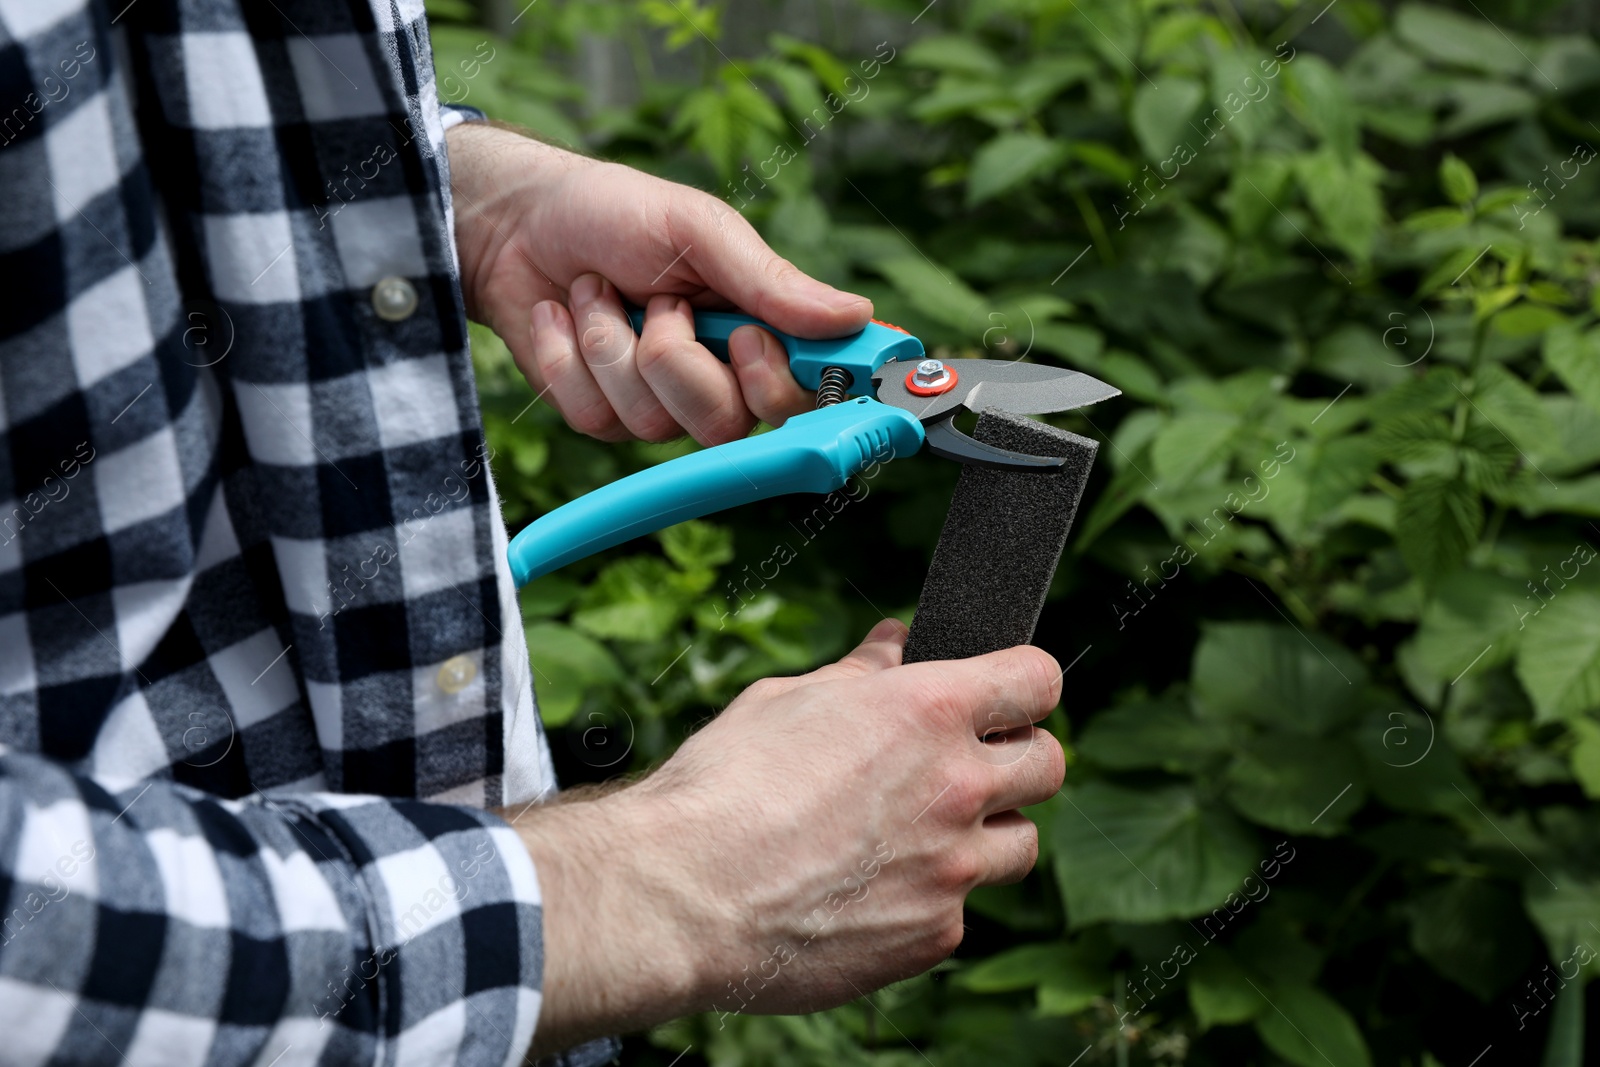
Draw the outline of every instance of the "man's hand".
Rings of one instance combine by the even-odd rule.
[[[810,397],[793,381],[782,346],[768,332],[752,327],[735,331],[730,341],[731,366],[721,363],[694,339],[692,309],[737,307],[787,333],[816,338],[844,336],[863,328],[873,314],[870,302],[810,279],[770,249],[736,210],[708,194],[611,163],[591,160],[494,127],[468,123],[448,132],[459,253],[469,314],[501,335],[530,384],[577,430],[605,440],[666,440],[688,433],[704,445],[742,438],[759,418],[775,425],[811,406]],[[623,312],[623,299],[647,308],[645,327],[637,338]]]
[[[1037,858],[1037,828],[1015,810],[1053,796],[1065,774],[1062,750],[1050,733],[1034,727],[1059,701],[1061,671],[1049,655],[1028,646],[961,661],[901,665],[904,626],[886,620],[846,659],[802,677],[759,681],[686,743],[652,777],[604,798],[509,812],[538,865],[546,910],[544,1001],[534,1051],[550,1052],[603,1033],[638,1028],[694,1011],[790,1013],[831,1007],[929,968],[949,955],[962,939],[962,904],[972,887],[1022,879]]]

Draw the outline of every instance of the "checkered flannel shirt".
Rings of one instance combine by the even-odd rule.
[[[453,240],[443,129],[420,0],[0,0],[0,836],[0,1064],[516,1064],[527,1050],[540,1008],[541,914],[537,874],[513,831],[483,808],[532,800],[553,790],[476,403]],[[611,1054],[605,1044],[574,1056],[585,1063]]]

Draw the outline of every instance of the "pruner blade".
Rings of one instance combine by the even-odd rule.
[[[928,362],[887,361],[874,374],[878,400],[914,413],[925,427],[927,448],[936,455],[966,464],[999,469],[1048,473],[1062,468],[1064,459],[1028,455],[984,444],[957,430],[952,419],[960,410],[1001,412],[1019,415],[1047,414],[1083,407],[1120,395],[1118,389],[1087,374],[1063,368],[1028,363],[975,359],[959,359],[940,364],[950,380],[942,390],[919,383],[918,375],[938,383],[939,372],[925,373]]]

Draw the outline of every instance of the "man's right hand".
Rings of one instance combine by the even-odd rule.
[[[515,820],[538,866],[544,898],[546,969],[535,1053],[554,1051],[604,1033],[636,1029],[694,1011],[781,1013],[819,1011],[927,969],[948,956],[961,941],[963,899],[974,886],[1017,881],[1037,858],[1037,830],[1015,809],[1044,801],[1061,786],[1065,759],[1055,738],[1035,726],[1059,700],[1061,673],[1056,661],[1036,648],[1022,647],[965,660],[901,665],[905,627],[885,620],[846,658],[803,677],[759,681],[689,740],[650,778],[602,799],[537,807]]]

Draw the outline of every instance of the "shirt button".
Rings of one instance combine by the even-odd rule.
[[[372,290],[371,299],[374,310],[380,318],[392,322],[402,321],[411,316],[417,309],[419,301],[416,289],[407,279],[396,276],[387,276],[378,281]]]
[[[477,666],[471,658],[465,655],[458,655],[444,662],[438,670],[436,680],[439,688],[446,693],[451,694],[458,693],[472,682],[477,673]]]

